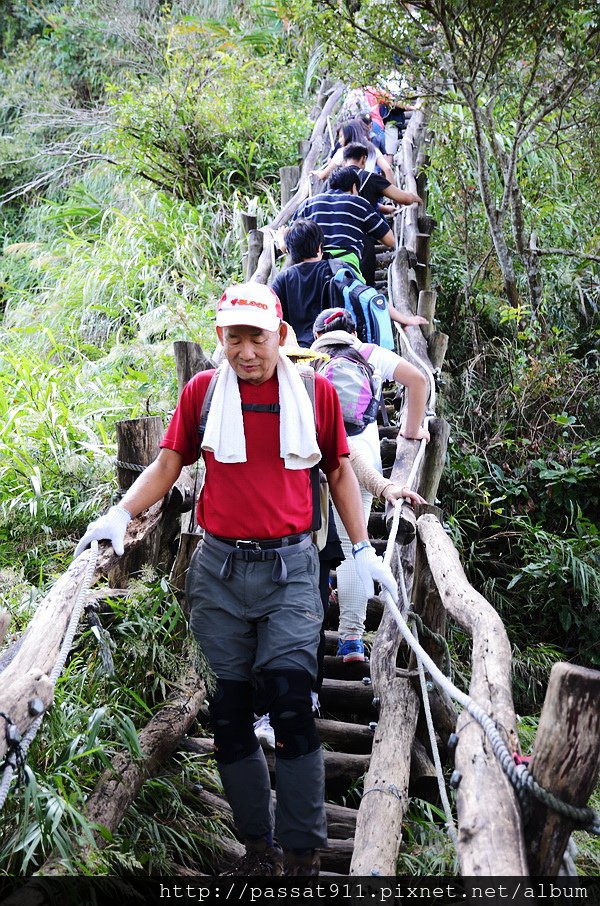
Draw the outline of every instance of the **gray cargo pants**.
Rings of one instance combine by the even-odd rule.
[[[278,672],[306,675],[306,699],[310,703],[310,682],[316,678],[318,647],[322,613],[318,584],[319,567],[317,551],[309,538],[293,545],[266,552],[268,559],[254,561],[207,534],[193,556],[187,575],[186,591],[191,610],[190,627],[212,670],[223,686],[239,683],[240,690],[260,686],[262,677],[276,676]],[[321,747],[289,759],[276,756],[277,805],[274,830],[278,841],[287,849],[323,848],[327,840],[324,801],[324,767]],[[217,764],[239,833],[245,838],[259,838],[273,831],[270,783],[266,761],[260,747],[251,745],[254,751],[228,763]],[[236,706],[241,738],[252,731],[253,709],[252,698],[241,695]],[[278,702],[272,699],[270,709],[275,709]]]

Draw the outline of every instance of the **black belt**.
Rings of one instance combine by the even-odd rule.
[[[279,538],[264,540],[236,539],[222,537],[207,533],[213,538],[221,542],[239,550],[271,550],[297,544],[306,539],[311,533],[308,531],[301,533],[293,534]]]

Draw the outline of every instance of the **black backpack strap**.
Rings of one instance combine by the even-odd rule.
[[[280,414],[280,404],[278,403],[265,404],[253,403],[242,403],[241,405],[242,411],[260,412],[274,414]]]
[[[315,532],[319,530],[321,526],[321,518],[319,465],[317,464],[311,468],[310,472],[312,507],[312,518],[311,531]],[[315,424],[315,430],[317,429],[315,387],[316,382],[315,371],[310,367],[299,367],[298,370],[302,379],[312,405]]]

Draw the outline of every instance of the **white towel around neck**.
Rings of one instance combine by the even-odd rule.
[[[280,411],[280,454],[289,470],[309,469],[321,460],[321,454],[317,443],[313,408],[301,376],[294,365],[285,354],[280,353],[277,369]],[[247,462],[246,446],[238,378],[230,364],[226,361],[221,364],[210,406],[202,447],[213,453],[217,461],[223,463]]]

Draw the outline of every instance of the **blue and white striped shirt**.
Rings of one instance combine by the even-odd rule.
[[[365,198],[335,188],[305,200],[292,219],[304,218],[313,220],[321,226],[325,237],[324,249],[336,248],[355,252],[360,259],[362,255],[365,235],[369,235],[378,241],[390,230],[388,224]]]

